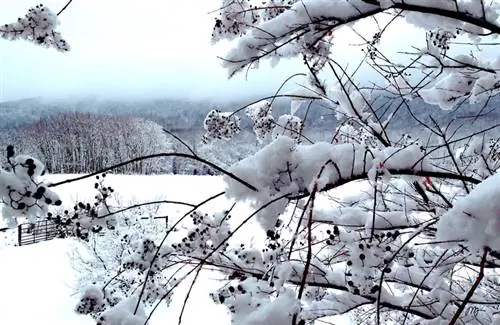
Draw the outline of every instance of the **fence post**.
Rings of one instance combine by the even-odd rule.
[[[18,225],[18,245],[21,246],[22,230],[22,224]]]

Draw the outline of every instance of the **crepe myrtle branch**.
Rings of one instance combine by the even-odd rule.
[[[424,13],[454,19],[471,24],[478,27],[488,30],[492,34],[500,34],[500,26],[483,18],[475,17],[467,13],[456,10],[446,10],[448,9],[405,3],[392,3],[387,7],[381,8],[379,0],[362,0],[367,3],[374,5],[374,9],[359,13],[359,14],[348,18],[330,17],[314,20],[309,23],[301,25],[281,35],[274,36],[275,42],[290,35],[294,35],[284,41],[280,42],[271,49],[264,51],[259,55],[249,58],[238,60],[230,60],[220,57],[218,58],[231,63],[242,63],[242,67],[246,66],[263,58],[292,42],[299,39],[310,31],[309,24],[317,24],[329,21],[334,21],[335,23],[326,27],[317,29],[317,32],[331,31],[342,26],[350,24],[392,9],[399,9],[405,11]],[[312,49],[321,38],[309,45]],[[231,77],[238,71],[235,71],[229,76]]]
[[[174,152],[170,153],[160,153],[142,156],[125,161],[102,169],[98,171],[85,175],[50,184],[49,187],[56,187],[65,184],[77,181],[98,175],[133,163],[144,160],[157,158],[168,157],[179,157],[183,158],[190,159],[200,162],[224,174],[252,190],[258,192],[257,188],[250,184],[246,181],[233,174],[225,169],[211,162],[196,155],[189,154],[183,153],[177,153]]]
[[[442,8],[439,8],[414,4],[410,4],[405,2],[399,3],[400,2],[390,4],[389,8],[396,9],[400,9],[406,11],[411,11],[425,13],[444,17],[454,19],[468,23],[485,29],[491,32],[496,34],[500,34],[500,26],[491,22],[490,22],[483,18],[475,17],[467,13],[456,10],[450,10]],[[363,0],[363,2],[378,6],[380,5],[380,0]]]
[[[409,169],[388,169],[388,172],[392,175],[396,175],[400,176],[404,175],[411,176],[417,176],[437,178],[458,180],[462,180],[469,183],[476,184],[481,183],[481,180],[473,177],[457,174],[449,172],[429,171],[417,171]],[[328,184],[319,191],[323,192],[328,191],[340,186],[351,182],[368,178],[368,172],[364,172],[357,175],[353,175],[348,178],[339,178],[336,182]],[[299,199],[307,197],[311,194],[307,190],[299,194],[289,197],[289,199]]]
[[[171,136],[183,145],[192,155],[197,156],[197,155],[191,147],[183,140],[172,132],[164,128],[161,129],[166,133]]]
[[[422,279],[419,284],[423,284],[431,274],[434,269],[438,266],[441,261],[445,256],[448,252],[448,250],[444,250],[442,254],[439,257],[433,264],[431,268]],[[409,309],[417,297],[420,288],[418,288],[412,296],[412,297],[408,305]],[[409,314],[410,313],[406,312],[404,317],[403,324],[405,324]]]
[[[193,208],[197,206],[196,205],[185,202],[180,201],[164,200],[159,200],[155,201],[151,201],[132,205],[109,213],[101,216],[96,217],[99,219],[106,218],[111,216],[117,214],[133,209],[142,207],[150,205],[165,204],[172,204],[181,205]]]
[[[185,278],[195,272],[199,272],[203,264],[210,265],[210,257],[212,256],[222,247],[246,224],[252,219],[260,212],[276,202],[285,198],[291,194],[289,193],[276,197],[264,204],[245,219],[232,231],[230,235],[223,240],[215,247],[204,257],[200,259],[199,266],[192,269],[185,274],[184,277]],[[150,265],[152,266],[154,261],[159,254],[159,250],[168,236],[171,231],[176,227],[179,222],[202,205],[203,204],[225,193],[223,192],[217,195],[210,198],[201,203],[195,208],[191,210],[186,214],[175,224],[171,228],[166,234],[158,247],[158,250],[153,260]],[[141,293],[136,306],[134,314],[137,312],[140,302],[140,298],[144,293],[145,285],[141,288]],[[150,314],[146,322],[147,323],[155,310],[159,303],[158,303]],[[163,296],[166,297],[172,292],[174,288],[172,288]],[[146,283],[148,275],[151,273],[147,271],[146,280],[143,282]]]
[[[185,296],[181,311],[178,318],[178,325],[181,325],[182,321],[182,318],[184,314],[185,308],[190,297],[193,288],[203,268],[203,262],[202,262],[197,266],[194,268],[197,269],[197,270],[189,288],[188,291]]]
[[[313,239],[312,234],[313,214],[315,197],[318,191],[318,182],[326,167],[330,163],[336,165],[333,161],[329,160],[323,165],[317,175],[310,197],[309,204],[304,211],[304,213],[307,209],[308,218],[307,223],[307,251],[306,260],[302,277],[297,298],[297,299],[301,301],[304,290],[306,286],[307,278],[311,266],[312,254],[312,243]],[[297,325],[297,320],[298,314],[294,313],[292,320],[292,325]],[[337,171],[340,177],[340,174],[337,166]]]
[[[171,227],[165,234],[162,240],[158,246],[157,250],[150,263],[149,269],[153,266],[160,254],[160,250],[171,232],[176,228],[178,224],[193,212],[205,204],[225,194],[225,192],[221,192],[206,199],[195,206],[186,213],[175,223]],[[138,310],[140,305],[141,299],[144,294],[149,277],[154,273],[148,270],[146,273],[146,276],[138,298],[137,303],[134,310],[134,316]]]
[[[263,270],[248,268],[244,268],[217,263],[196,257],[192,259],[199,260],[208,266],[213,266],[218,270],[238,271],[243,273],[248,276],[257,278],[258,279],[262,279],[266,276],[267,272]],[[426,319],[431,319],[435,318],[435,315],[428,314],[417,309],[409,308],[407,306],[397,305],[387,301],[381,300],[380,305],[381,307],[409,313]],[[330,282],[326,281],[324,282],[306,279],[306,285],[309,287],[317,287],[345,292],[349,292],[348,287]],[[359,294],[358,296],[367,300],[360,305],[376,304],[376,297]],[[299,286],[302,284],[302,278],[290,278],[286,282],[289,284]],[[418,286],[414,283],[390,279],[386,279],[387,282],[392,282],[406,285],[414,287]],[[430,291],[433,289],[423,285],[418,287],[420,289],[426,291]],[[275,275],[272,277],[278,279]]]

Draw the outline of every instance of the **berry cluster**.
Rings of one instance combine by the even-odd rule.
[[[273,138],[277,138],[279,136],[287,136],[299,142],[301,138],[303,127],[303,122],[299,117],[292,115],[286,114],[279,117],[278,121],[276,122],[276,126],[273,130]]]
[[[46,47],[52,47],[63,52],[69,51],[69,46],[63,38],[62,38],[60,33],[55,31],[55,28],[58,24],[57,15],[41,4],[35,7],[30,9],[24,18],[18,18],[17,22],[0,26],[0,37],[10,40],[24,39]]]
[[[262,101],[255,104],[248,106],[245,112],[247,116],[254,122],[253,129],[259,141],[262,141],[267,135],[271,133],[274,127],[274,119],[272,115],[272,107],[270,101]]]
[[[124,269],[135,269],[139,271],[139,273],[143,273],[151,267],[153,267],[152,262],[156,259],[156,255],[158,251],[158,247],[156,245],[153,240],[146,238],[134,243],[134,251],[129,257],[125,258],[122,265]],[[155,265],[159,266],[158,264]]]
[[[215,23],[212,35],[213,40],[216,41],[223,39],[231,39],[244,34],[250,26],[254,26],[263,21],[267,21],[275,18],[289,9],[298,0],[272,0],[262,1],[255,5],[249,0],[225,0],[219,13],[219,17],[215,19]]]
[[[455,39],[461,32],[457,29],[455,33],[450,32],[445,30],[438,29],[436,30],[427,32],[426,38],[427,40],[427,45],[429,49],[438,49],[442,53],[446,53],[446,51],[450,49],[449,43],[451,39]]]
[[[145,285],[144,293],[141,298],[141,302],[148,305],[153,305],[157,301],[161,299],[165,300],[167,304],[170,302],[171,292],[171,288],[168,283],[168,279],[167,279],[160,273],[153,273],[149,278]]]
[[[80,299],[75,309],[76,312],[82,314],[87,314],[96,315],[105,310],[106,304],[104,300],[104,295],[102,290],[97,287],[92,286],[87,288]]]
[[[194,226],[182,240],[180,243],[172,244],[173,249],[183,254],[201,257],[205,256],[221,245],[231,233],[230,227],[228,221],[230,218],[229,211],[215,214],[211,216],[195,211],[190,216]],[[228,246],[227,242],[218,249],[224,251]]]
[[[230,282],[220,289],[210,294],[211,298],[217,303],[223,304],[228,307],[229,311],[233,314],[248,313],[267,303],[271,294],[275,291],[273,282],[268,282],[251,277],[239,281],[235,280]]]
[[[212,34],[212,38],[214,41],[218,41],[222,39],[231,39],[244,34],[249,26],[258,22],[258,13],[252,10],[248,10],[252,7],[250,0],[230,0],[228,1],[223,1],[223,5],[219,13],[219,17],[215,19],[215,23]]]
[[[83,240],[88,240],[90,232],[94,233],[98,233],[105,229],[113,230],[116,226],[116,219],[112,215],[108,216],[111,212],[108,205],[108,200],[114,191],[113,188],[104,185],[105,173],[100,176],[96,176],[96,182],[94,185],[95,190],[98,192],[93,203],[78,202],[74,207],[72,212],[65,210],[61,213],[55,215],[51,213],[47,213],[47,219],[51,220],[57,225],[58,237],[62,238],[74,236]]]
[[[347,267],[345,275],[348,287],[352,293],[359,295],[375,295],[380,289],[379,284],[381,273],[388,274],[392,273],[391,266],[394,261],[392,256],[400,245],[400,234],[397,230],[393,232],[390,231],[386,232],[376,233],[372,239],[368,238],[363,238],[355,243],[350,249],[350,258],[346,263]]]
[[[203,136],[203,140],[206,144],[210,139],[222,139],[227,140],[231,139],[234,135],[240,132],[240,119],[236,116],[229,112],[222,112],[218,110],[211,110],[207,115],[204,121],[205,136]]]
[[[226,305],[232,316],[232,324],[246,323],[244,319],[255,319],[253,315],[258,315],[268,312],[274,302],[275,312],[282,314],[271,320],[270,323],[283,324],[287,324],[292,323],[292,318],[294,314],[299,314],[300,308],[295,299],[296,294],[292,289],[286,288],[276,288],[273,282],[264,281],[251,277],[241,281],[233,280],[217,291],[210,294],[215,303]],[[304,325],[305,321],[299,317],[297,324]],[[277,305],[276,301],[281,301]]]

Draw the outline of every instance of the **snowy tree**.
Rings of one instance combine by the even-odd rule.
[[[234,48],[224,57],[223,64],[231,76],[268,58],[276,65],[281,58],[302,56],[307,70],[307,83],[297,91],[272,96],[231,112],[210,110],[205,121],[205,139],[230,139],[240,131],[242,111],[252,120],[257,139],[269,139],[259,151],[224,169],[201,158],[194,153],[164,154],[197,160],[223,172],[227,190],[195,205],[167,228],[160,241],[144,236],[129,246],[133,254],[115,271],[132,270],[138,274],[125,282],[134,288],[123,293],[114,277],[85,291],[76,309],[79,313],[92,314],[100,324],[145,324],[162,301],[181,299],[188,303],[189,294],[179,297],[174,294],[177,286],[191,274],[195,280],[205,268],[215,268],[226,277],[219,290],[211,293],[215,303],[226,306],[234,324],[306,325],[345,314],[362,324],[500,324],[499,312],[500,206],[499,139],[491,136],[499,122],[491,121],[491,126],[463,135],[459,131],[466,124],[472,124],[484,114],[482,109],[474,116],[442,125],[431,119],[431,123],[421,123],[422,134],[392,136],[386,131],[393,118],[402,110],[410,111],[409,102],[416,97],[444,109],[459,109],[461,105],[487,102],[500,91],[500,58],[496,52],[494,60],[486,60],[480,55],[485,48],[498,46],[494,39],[500,34],[500,3],[477,0],[335,0],[273,1],[223,0],[213,33],[213,40],[235,39]],[[356,29],[356,22],[373,20],[374,36],[364,39],[365,56],[360,65],[369,66],[382,76],[383,83],[367,85],[360,82],[355,71],[349,71],[335,60],[335,32],[346,27]],[[328,105],[342,124],[333,131],[330,141],[312,142],[307,136],[303,121],[295,113],[312,100]],[[424,40],[425,46],[406,50],[403,61],[397,61],[378,48],[391,24],[401,20],[415,26],[415,36]],[[231,209],[212,214],[202,213],[204,204],[224,194],[236,203],[249,202],[254,211],[248,216],[234,216]],[[253,219],[260,225],[264,240],[243,245],[238,236]],[[289,115],[273,116],[273,98],[284,95],[293,99]],[[332,199],[328,194],[343,186],[355,187],[354,193]],[[172,234],[181,224],[188,228],[180,238]],[[0,179],[2,186],[10,180]]]
[[[29,124],[16,132],[12,143],[20,150],[31,153],[41,160],[45,161],[47,169],[54,173],[85,173],[101,169],[107,166],[138,157],[170,150],[170,144],[165,133],[160,125],[145,119],[122,116],[114,116],[84,113],[66,113],[40,119],[35,123]],[[145,161],[141,161],[113,170],[117,173],[135,173],[150,174],[168,171],[165,159],[152,159]]]

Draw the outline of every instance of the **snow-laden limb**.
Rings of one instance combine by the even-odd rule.
[[[70,50],[69,46],[56,29],[59,23],[57,15],[48,8],[40,4],[30,9],[24,18],[19,18],[16,22],[8,24],[0,25],[0,37],[9,40],[26,40],[45,47],[49,47],[57,49],[58,51],[65,52]]]
[[[418,93],[427,103],[437,105],[441,108],[447,110],[454,108],[456,105],[465,99],[469,99],[471,103],[481,102],[500,93],[500,62],[498,58],[492,62],[480,60],[473,54],[467,55],[463,54],[453,57],[448,56],[445,52],[438,54],[432,54],[432,48],[429,53],[432,56],[427,61],[422,63],[427,67],[422,71],[434,74],[439,68],[443,69],[436,76],[439,78],[429,87],[419,90]],[[448,44],[445,48],[449,49]]]
[[[488,247],[496,251],[500,249],[500,238],[498,235],[500,231],[500,173],[496,173],[495,175],[491,176],[478,185],[467,195],[458,199],[454,204],[453,208],[446,212],[441,218],[438,224],[437,238],[441,241],[449,242],[449,245],[454,246],[457,241],[463,241],[473,249],[481,251],[484,247]]]
[[[476,175],[481,179],[485,179],[495,173],[500,167],[500,140],[492,138],[490,140],[480,136],[476,136],[463,146],[458,148],[455,153],[455,158],[459,165],[467,174]]]
[[[233,19],[230,26],[245,26],[244,30],[221,32],[227,29],[227,25],[216,23],[215,28],[214,41],[220,40],[220,34],[228,34],[232,36],[237,34],[241,35],[238,45],[229,52],[225,57],[223,64],[228,70],[230,76],[247,66],[272,52],[278,57],[293,57],[305,51],[319,40],[321,31],[326,29],[323,23],[328,27],[333,27],[340,22],[354,18],[361,12],[376,11],[377,7],[361,0],[339,1],[334,2],[309,0],[294,3],[287,7],[283,6],[282,12],[270,19],[256,19],[251,24],[257,28],[248,28],[243,20]],[[309,24],[313,25],[316,20],[319,27],[311,30],[305,29]],[[224,7],[221,12],[221,17],[227,17],[226,10]],[[319,18],[332,16],[331,20]],[[263,6],[261,12],[266,12],[266,6]],[[300,37],[301,41],[293,42]],[[284,5],[287,1],[280,1]]]
[[[369,91],[365,90],[359,90],[350,82],[346,85],[338,86],[330,91],[329,98],[332,98],[338,102],[336,115],[339,120],[344,117],[358,119],[363,122],[366,122],[371,115],[368,105],[371,95]]]
[[[500,33],[500,26],[497,21],[499,8],[497,3],[479,3],[475,0],[461,1],[446,0],[442,1],[427,1],[413,0],[409,1],[345,0],[326,1],[320,0],[310,0],[290,3],[286,1],[274,1],[268,5],[252,6],[251,1],[230,1],[223,0],[221,10],[221,19],[216,20],[213,37],[214,42],[224,38],[240,37],[238,45],[225,56],[224,65],[228,70],[230,76],[247,66],[265,57],[290,57],[302,54],[315,53],[328,42],[321,42],[328,32],[337,28],[392,9],[402,9],[408,22],[424,29],[434,29],[437,25],[446,30],[453,31],[460,29],[472,34],[484,34],[485,32]],[[265,15],[279,7],[273,15]]]
[[[254,207],[258,208],[272,199],[288,193],[292,196],[310,192],[319,171],[325,165],[324,170],[317,181],[319,190],[324,190],[349,181],[379,174],[384,171],[414,173],[433,170],[423,153],[417,146],[411,146],[400,148],[391,147],[372,152],[364,146],[348,144],[340,144],[336,145],[324,142],[320,142],[310,145],[297,144],[294,140],[288,137],[281,136],[254,155],[246,158],[231,167],[230,171],[241,178],[251,180],[258,190],[251,193],[237,182],[225,177],[228,188],[227,192],[229,196],[239,199],[251,201]],[[279,215],[285,210],[287,199],[285,198],[272,205],[273,209],[266,209],[258,214],[257,218],[264,229],[272,229]]]
[[[474,86],[474,77],[463,78],[457,73],[451,73],[437,81],[435,85],[431,88],[420,90],[419,95],[428,103],[438,105],[440,108],[448,110],[453,108],[463,97],[465,95],[470,93]]]

